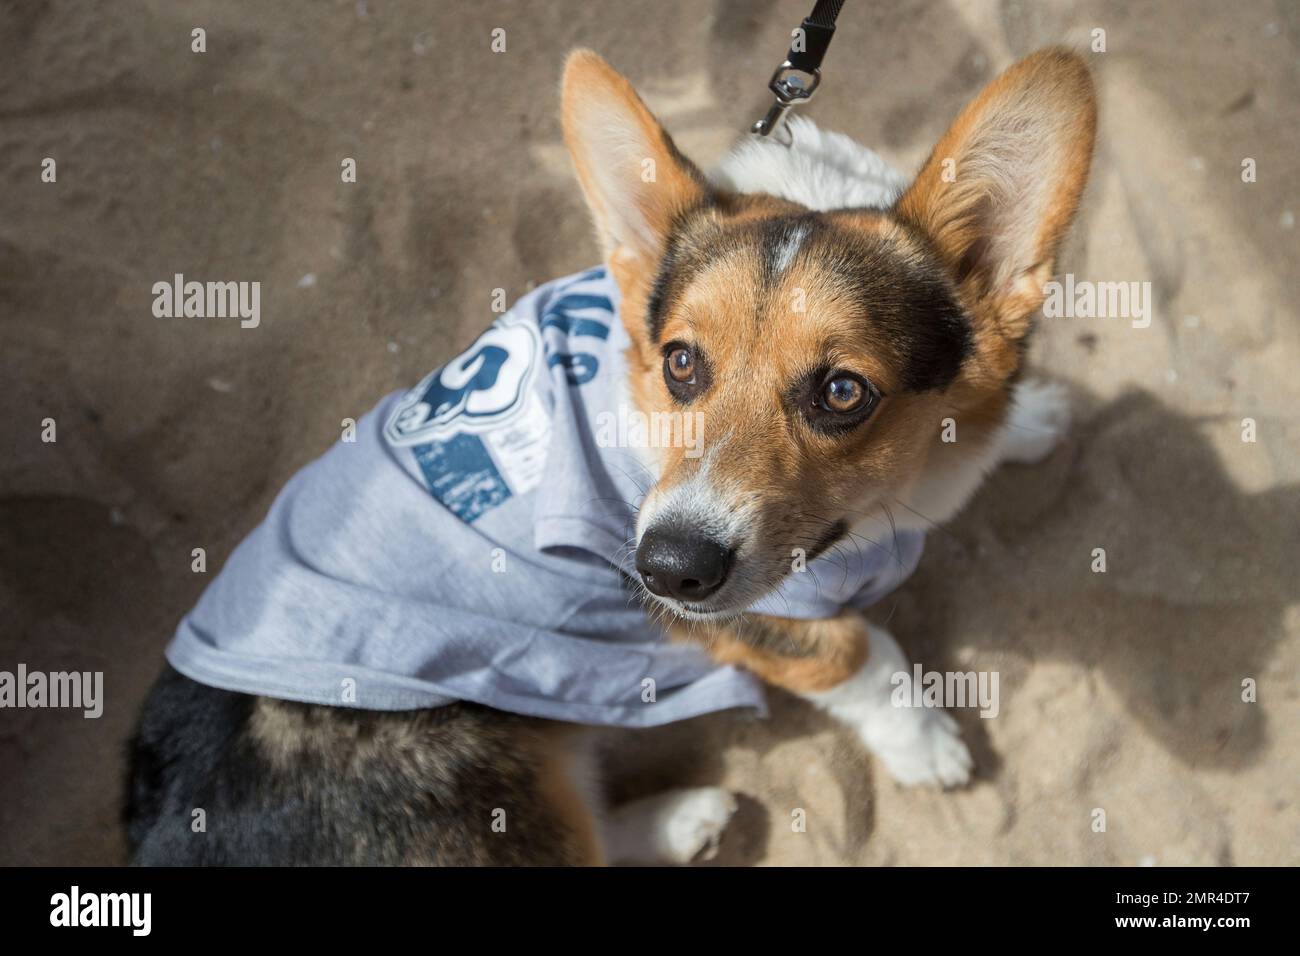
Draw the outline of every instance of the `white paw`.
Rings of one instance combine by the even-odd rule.
[[[1013,397],[1013,406],[1003,431],[999,461],[1032,464],[1041,461],[1054,449],[1068,429],[1070,418],[1068,390],[1057,382],[1025,381],[1017,385]]]
[[[613,811],[606,823],[605,841],[607,858],[613,863],[666,863],[685,864],[697,859],[709,859],[716,854],[721,838],[737,807],[736,799],[731,792],[719,787],[701,787],[664,792],[624,805]]]
[[[730,791],[716,787],[704,787],[681,792],[671,809],[670,814],[663,820],[662,843],[670,861],[685,863],[697,859],[710,859],[716,854],[721,838],[737,807],[736,799]]]
[[[916,733],[872,741],[869,745],[894,779],[907,786],[930,785],[957,787],[968,782],[974,763],[961,737],[957,722],[948,714],[938,709],[921,709],[922,719],[916,723]]]

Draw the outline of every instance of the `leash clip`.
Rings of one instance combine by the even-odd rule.
[[[787,59],[775,70],[769,83],[769,88],[775,96],[775,101],[764,117],[752,125],[751,132],[766,137],[782,126],[785,114],[793,107],[811,99],[820,84],[821,76],[820,68],[801,69]],[[786,139],[790,138],[787,131]]]
[[[782,128],[785,115],[791,108],[811,99],[821,83],[821,65],[834,33],[836,21],[845,0],[817,0],[813,10],[791,34],[793,41],[784,60],[771,76],[769,88],[775,96],[775,101],[765,116],[751,127],[751,133],[765,137]],[[784,145],[791,146],[793,139],[787,128],[781,139]]]

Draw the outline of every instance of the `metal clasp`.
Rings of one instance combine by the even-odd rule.
[[[751,127],[751,133],[766,137],[782,127],[782,121],[786,113],[794,106],[811,99],[820,84],[821,72],[819,68],[808,71],[797,68],[787,59],[774,71],[768,88],[774,93],[776,100],[765,116]],[[788,144],[789,139],[788,132],[785,138]]]

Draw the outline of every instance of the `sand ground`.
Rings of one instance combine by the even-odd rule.
[[[0,5],[0,668],[104,670],[108,703],[99,721],[55,711],[0,711],[0,863],[117,863],[125,856],[116,818],[123,741],[172,629],[207,580],[190,571],[191,549],[204,546],[214,569],[261,516],[286,478],[338,438],[339,423],[448,358],[488,322],[492,288],[511,294],[594,263],[598,254],[558,136],[556,81],[567,48],[592,45],[634,80],[688,154],[707,164],[766,106],[765,78],[809,4],[800,0],[626,3],[171,2],[17,2]],[[742,796],[719,862],[786,864],[1294,864],[1300,861],[1300,398],[1296,212],[1300,212],[1300,7],[1291,2],[907,2],[848,3],[812,116],[914,169],[963,103],[1013,58],[1053,41],[1087,42],[1102,27],[1107,51],[1091,55],[1101,95],[1101,132],[1089,196],[1060,266],[1082,278],[1151,282],[1156,312],[1148,329],[1119,318],[1045,320],[1031,356],[1038,374],[1069,384],[1077,418],[1068,440],[1044,465],[1001,470],[949,530],[933,534],[918,575],[879,611],[910,653],[929,668],[998,670],[1003,698],[997,719],[957,713],[979,763],[978,781],[960,793],[903,791],[821,715],[778,693],[766,724],[726,715],[632,736],[619,746],[619,792],[632,795],[667,785],[724,783]],[[153,319],[151,284],[176,274],[262,281],[262,326]],[[339,183],[343,156],[357,158],[358,183]],[[39,181],[45,156],[57,158],[57,183]],[[194,26],[207,29],[207,53],[190,52]],[[58,443],[40,442],[42,419],[56,419]],[[1089,570],[1096,547],[1107,549],[1107,574]],[[506,53],[490,51],[492,28],[506,29]],[[1254,419],[1259,440],[1242,442],[1242,419]],[[1257,182],[1241,181],[1245,157],[1256,160]],[[1258,702],[1241,701],[1246,678],[1257,682]]]

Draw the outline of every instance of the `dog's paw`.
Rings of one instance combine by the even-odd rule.
[[[662,845],[666,851],[665,856],[672,862],[686,863],[698,859],[710,859],[715,856],[722,836],[737,807],[735,796],[724,788],[704,787],[679,792],[667,816],[663,820]]]
[[[1013,406],[1003,432],[999,461],[1033,464],[1044,459],[1058,444],[1068,429],[1070,418],[1068,389],[1058,383],[1035,381],[1025,381],[1016,386],[1013,398]]]
[[[721,838],[738,806],[734,794],[720,787],[701,787],[664,792],[623,806],[614,811],[607,823],[606,842],[609,862],[624,863],[684,864],[697,860],[707,860],[716,855]]]
[[[895,780],[906,786],[936,785],[946,788],[961,786],[968,782],[974,764],[969,751],[961,738],[957,723],[950,715],[940,710],[923,709],[915,733],[873,743],[871,749]]]

